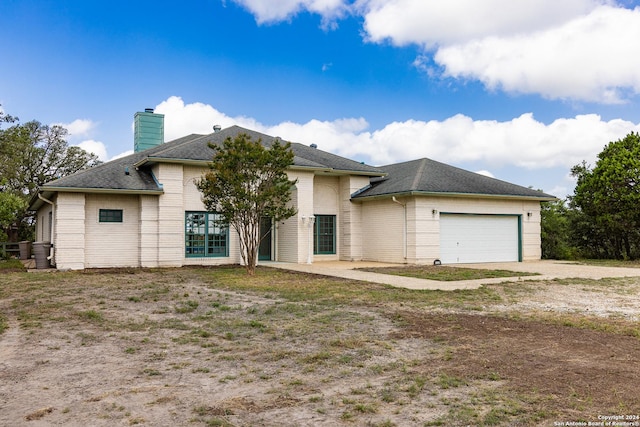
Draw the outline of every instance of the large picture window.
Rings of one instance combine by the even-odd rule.
[[[186,212],[185,217],[185,253],[186,257],[224,257],[228,256],[228,227],[217,224],[215,220],[219,219],[219,214],[203,212]]]
[[[314,254],[336,254],[336,215],[315,215],[314,238]]]

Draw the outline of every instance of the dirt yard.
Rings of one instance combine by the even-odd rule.
[[[112,426],[116,425],[193,426],[298,426],[563,425],[640,425],[640,318],[640,279],[528,281],[487,286],[473,291],[412,291],[384,286],[260,268],[256,277],[247,278],[241,268],[187,268],[174,270],[95,271],[60,273],[12,273],[0,275],[0,426]]]

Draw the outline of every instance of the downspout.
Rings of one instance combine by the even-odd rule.
[[[408,245],[407,232],[407,212],[406,203],[402,203],[397,200],[395,196],[392,196],[392,201],[397,204],[403,207],[404,214],[403,229],[403,249],[404,253],[403,256],[406,263],[407,260],[407,254],[408,250],[407,245]]]
[[[272,237],[273,235],[273,249],[274,253],[272,258],[276,263],[279,259],[278,252],[278,245],[279,223],[276,221],[274,221],[273,230]]]
[[[50,204],[52,208],[52,212],[51,235],[51,244],[49,257],[47,257],[47,260],[51,261],[54,257],[54,250],[55,243],[54,245],[55,227],[56,216],[55,211],[55,204],[51,201],[45,198],[38,192],[37,194],[39,199],[46,203]]]
[[[315,216],[311,215],[309,218],[308,233],[309,248],[308,253],[308,257],[307,264],[312,264],[313,242],[313,229],[315,220]]]
[[[305,224],[308,228],[308,238],[307,236],[308,244],[308,249],[307,264],[312,264],[313,240],[313,227],[315,220],[315,216],[312,215],[308,217],[303,215],[301,218],[304,226]]]

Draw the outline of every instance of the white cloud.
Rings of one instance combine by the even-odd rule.
[[[165,142],[191,134],[208,134],[213,132],[213,125],[219,125],[224,128],[234,125],[238,125],[258,131],[262,131],[266,128],[254,119],[242,116],[234,117],[227,116],[209,105],[197,102],[189,104],[185,104],[181,97],[171,96],[166,100],[157,105],[154,112],[165,115],[164,122],[164,130]]]
[[[200,103],[186,104],[178,97],[172,97],[158,105],[156,111],[165,114],[165,138],[169,140],[193,133],[211,134],[213,123],[227,127],[235,124],[295,142],[306,144],[316,143],[319,149],[375,165],[384,165],[424,157],[453,164],[478,163],[491,167],[515,166],[532,170],[541,170],[559,167],[568,169],[584,160],[594,164],[597,155],[608,142],[622,138],[631,131],[640,132],[640,124],[620,119],[605,121],[597,114],[580,115],[572,118],[560,118],[549,124],[537,121],[530,112],[508,121],[478,120],[459,114],[442,121],[424,121],[412,120],[390,123],[382,129],[371,131],[365,118],[348,118],[331,121],[312,120],[306,123],[285,122],[270,126],[264,125],[251,118],[244,117],[230,118],[209,105]]]
[[[370,40],[376,42],[389,40],[396,45],[416,44],[429,47],[459,43],[488,36],[508,35],[528,33],[561,24],[574,17],[588,12],[606,0],[517,0],[450,0],[446,1],[430,0],[365,0],[359,2],[359,12],[365,19],[364,28]]]
[[[96,123],[89,119],[77,119],[69,123],[55,123],[52,125],[58,125],[64,127],[68,132],[68,138],[70,141],[70,145],[77,146],[90,153],[92,153],[98,156],[99,160],[104,161],[112,160],[109,157],[105,143],[90,138],[96,127]]]
[[[560,166],[568,168],[584,160],[592,161],[607,142],[624,137],[629,131],[640,131],[640,124],[620,120],[604,121],[597,115],[580,115],[573,118],[558,119],[547,125],[534,119],[533,115],[529,113],[505,122],[476,120],[463,115],[457,115],[442,121],[419,121],[395,122],[372,134],[370,143],[379,149],[374,152],[383,153],[384,158],[372,159],[378,163],[387,159],[391,162],[413,158],[426,157],[449,163],[482,162],[487,165],[496,166],[510,165],[530,169],[544,169]]]
[[[287,20],[304,10],[313,13],[318,14],[322,16],[323,26],[328,27],[333,26],[334,21],[343,16],[347,9],[346,0],[280,0],[276,1],[268,0],[233,0],[237,3],[246,8],[249,12],[253,14],[258,24],[273,23]]]
[[[433,75],[432,59],[444,72],[445,77],[479,80],[490,90],[502,90],[512,93],[538,94],[549,99],[567,99],[611,104],[623,102],[640,92],[640,10],[624,8],[609,0],[521,0],[516,2],[509,0],[453,0],[445,2],[417,0],[365,0],[360,3],[360,12],[365,18],[364,28],[370,41],[381,42],[388,40],[395,45],[417,44],[425,49],[414,64],[418,69]]]
[[[69,123],[55,123],[52,125],[58,125],[64,127],[68,132],[68,138],[70,141],[70,145],[77,146],[90,153],[92,153],[98,156],[99,160],[104,161],[111,160],[108,155],[107,149],[104,143],[90,138],[96,127],[96,123],[89,119],[77,119]]]
[[[63,127],[68,130],[70,138],[71,137],[77,138],[89,136],[91,132],[95,127],[97,125],[92,121],[88,119],[77,119],[70,123],[57,123],[55,124]]]
[[[128,150],[124,152],[123,152],[112,157],[110,160],[113,160],[127,156],[134,153],[134,151],[132,150]]]
[[[573,190],[575,187],[575,182],[574,185],[570,190],[567,186],[558,185],[549,190],[544,191],[548,194],[549,194],[553,195],[561,199],[565,199],[569,195],[573,194]]]
[[[640,93],[640,18],[640,6],[632,10],[622,6],[628,3],[611,0],[447,0],[284,0],[277,2],[266,0],[234,0],[254,15],[258,23],[273,23],[291,19],[301,11],[320,14],[325,27],[350,13],[364,18],[363,29],[364,38],[373,43],[389,42],[398,46],[414,44],[422,49],[413,65],[433,77],[442,70],[445,77],[478,80],[491,90],[503,90],[510,93],[538,94],[549,99],[576,100],[609,104],[623,102]]]
[[[640,8],[633,10],[604,6],[555,28],[535,33],[508,37],[489,37],[439,49],[434,58],[444,69],[444,76],[481,80],[489,89],[502,89],[508,92],[521,93],[537,93],[552,99],[570,99],[606,103],[621,103],[630,95],[640,93],[640,43]]]
[[[494,178],[496,177],[489,171],[485,170],[478,170],[480,171],[476,171],[475,173],[489,177]]]
[[[319,149],[344,156],[356,160],[369,162],[384,155],[384,153],[378,151],[380,147],[375,147],[370,139],[370,135],[366,130],[369,126],[364,118],[339,119],[334,121],[326,121],[312,120],[304,124],[300,124],[289,122],[282,123],[265,129],[268,134],[282,137],[283,139],[304,144],[316,144]]]
[[[110,160],[108,156],[106,147],[103,142],[92,140],[85,140],[76,145],[88,152],[96,154],[101,161],[105,161]]]
[[[547,191],[548,194],[556,195],[557,197],[565,199],[568,196],[572,195],[576,185],[577,180],[571,173],[569,169],[564,175],[562,181],[559,181],[556,186]]]

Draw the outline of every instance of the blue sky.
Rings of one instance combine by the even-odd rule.
[[[243,126],[297,142],[317,144],[322,149],[375,165],[426,157],[562,196],[572,193],[574,183],[569,176],[570,167],[584,160],[593,164],[604,145],[640,128],[640,9],[638,1],[578,0],[447,0],[296,0],[120,1],[98,2],[88,1],[4,0],[0,17],[0,102],[4,111],[25,121],[35,119],[48,124],[62,124],[70,130],[69,143],[98,153],[104,161],[132,150],[132,122],[134,113],[151,107],[164,114],[166,140],[192,133],[211,133],[213,124]]]

